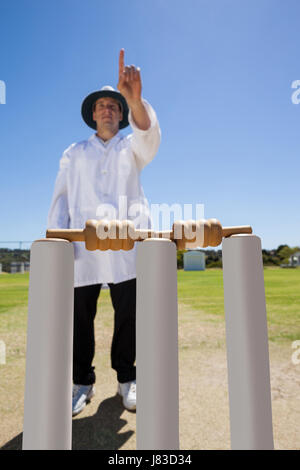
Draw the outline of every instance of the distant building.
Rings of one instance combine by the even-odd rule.
[[[300,251],[296,252],[294,254],[290,256],[289,260],[289,264],[293,266],[300,266]]]
[[[10,273],[21,273],[28,272],[30,268],[30,263],[28,262],[11,262],[10,265]]]
[[[189,250],[183,254],[183,258],[184,270],[186,271],[199,270],[197,271],[205,270],[205,254],[203,251],[197,250]]]
[[[24,262],[11,262],[10,265],[10,273],[24,273]]]

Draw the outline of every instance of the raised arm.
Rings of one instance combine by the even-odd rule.
[[[151,123],[146,109],[143,103],[141,94],[142,90],[141,74],[140,69],[135,67],[134,65],[128,66],[124,66],[124,58],[125,50],[121,49],[119,57],[119,79],[117,87],[120,92],[125,98],[130,109],[135,123],[139,129],[146,130],[150,128]]]

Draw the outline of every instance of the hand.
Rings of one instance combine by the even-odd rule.
[[[119,81],[117,87],[120,92],[126,100],[129,107],[133,107],[141,102],[141,95],[142,85],[141,80],[140,69],[135,67],[134,65],[128,66],[124,66],[124,49],[121,49],[119,57]]]

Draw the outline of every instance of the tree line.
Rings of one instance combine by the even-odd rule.
[[[287,245],[280,245],[277,249],[269,250],[262,249],[262,253],[263,263],[264,266],[275,266],[288,265],[290,256],[296,252],[300,251],[300,247],[290,247]],[[205,262],[206,268],[222,267],[222,250],[202,250],[205,254]],[[177,265],[179,269],[183,267],[183,254],[188,250],[177,250]]]
[[[289,264],[289,259],[291,255],[300,250],[300,247],[290,247],[287,245],[280,245],[277,249],[271,250],[262,250],[263,262],[264,266],[277,266]],[[4,248],[0,248],[0,262],[2,265],[2,271],[6,272],[10,272],[10,262],[30,262],[30,250]],[[205,262],[206,268],[222,267],[222,250],[203,250],[205,254]],[[183,269],[183,255],[188,250],[177,250],[177,265],[178,269]]]

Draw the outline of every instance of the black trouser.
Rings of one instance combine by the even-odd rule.
[[[109,284],[111,298],[114,310],[114,329],[111,348],[111,363],[112,367],[117,373],[117,378],[120,383],[127,382],[136,379],[136,369],[134,365],[136,350],[135,323],[136,315],[136,278],[116,284]],[[97,284],[86,286],[74,288],[74,332],[73,355],[73,383],[78,384],[89,385],[95,383],[96,377],[92,363],[95,351],[94,326],[94,321],[97,309],[97,302],[100,292],[102,284]]]

